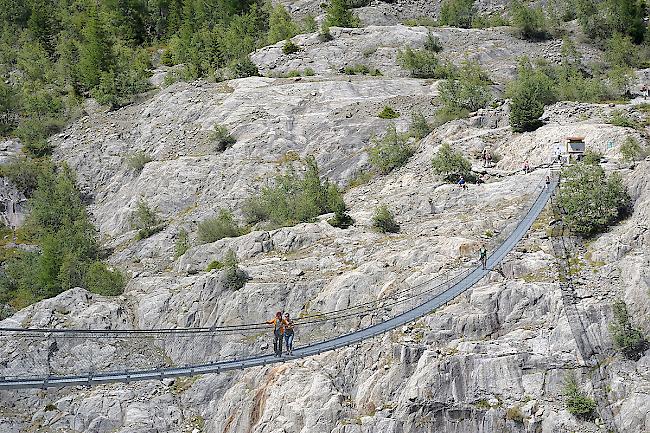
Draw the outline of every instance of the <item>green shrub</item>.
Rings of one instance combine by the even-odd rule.
[[[384,119],[393,119],[398,118],[400,117],[400,113],[394,110],[392,107],[388,106],[384,106],[382,110],[378,115],[379,118]]]
[[[440,14],[440,22],[442,25],[465,28],[471,28],[472,20],[475,14],[474,0],[444,0],[441,5]]]
[[[505,26],[509,26],[510,22],[504,17],[498,13],[483,15],[475,15],[472,20],[472,28],[481,28],[479,29]]]
[[[320,31],[319,32],[319,40],[322,42],[328,42],[334,39],[332,34],[331,34],[329,26],[323,24]]]
[[[574,233],[586,237],[605,231],[607,227],[619,220],[626,212],[630,204],[630,198],[623,183],[620,174],[614,173],[607,177],[602,167],[580,162],[564,169],[562,173],[563,181],[560,186],[559,202],[566,212],[564,219],[567,225]]]
[[[525,419],[524,415],[521,410],[522,409],[518,406],[515,406],[508,408],[505,415],[506,419],[509,420],[519,423],[523,423]]]
[[[38,158],[51,155],[53,150],[52,146],[47,139],[49,135],[59,128],[52,126],[49,122],[38,119],[28,119],[20,122],[19,126],[12,133],[20,139],[29,155]]]
[[[272,45],[280,41],[289,39],[299,33],[299,28],[292,20],[290,15],[284,6],[278,3],[271,12],[269,19],[269,28],[267,38],[268,43]]]
[[[127,156],[126,161],[127,167],[131,170],[136,173],[140,173],[146,164],[153,160],[150,155],[142,151],[137,151]]]
[[[313,76],[315,75],[315,71],[311,68],[305,68],[303,72],[303,75],[306,76]]]
[[[315,18],[312,14],[309,14],[304,17],[303,21],[303,25],[302,27],[304,31],[304,33],[313,33],[317,31],[318,29],[318,24]]]
[[[116,296],[122,294],[125,284],[125,279],[122,273],[116,270],[110,270],[103,262],[97,261],[89,266],[84,278],[87,290],[93,293],[105,296]]]
[[[209,137],[210,141],[214,143],[216,151],[222,152],[231,147],[236,143],[236,139],[232,136],[226,127],[222,125],[216,124],[214,128]]]
[[[174,62],[173,57],[171,50],[167,49],[164,49],[162,54],[160,58],[160,63],[165,66],[174,66]]]
[[[215,260],[214,260],[210,262],[206,268],[206,272],[209,272],[213,270],[219,270],[223,269],[224,265],[221,261]]]
[[[646,157],[648,152],[642,148],[638,140],[632,136],[627,136],[625,140],[620,147],[620,152],[624,160],[629,161],[633,161],[640,160]]]
[[[453,150],[448,143],[443,143],[438,152],[432,159],[432,166],[435,174],[443,176],[447,182],[455,182],[462,176],[468,181],[472,178],[471,165],[470,161],[465,158],[461,152]]]
[[[284,174],[276,176],[273,183],[262,188],[261,193],[245,201],[243,211],[246,221],[251,224],[266,222],[268,226],[273,227],[291,226],[301,222],[313,222],[317,216],[334,211],[344,202],[338,187],[327,180],[321,181],[316,161],[311,155],[305,159],[305,169],[304,174],[300,175],[292,164]]]
[[[441,65],[435,53],[425,49],[414,50],[408,46],[403,50],[398,50],[397,57],[398,64],[403,68],[409,71],[412,77],[417,78],[444,78],[446,75],[446,71]]]
[[[17,189],[27,197],[31,196],[38,186],[39,179],[41,178],[43,173],[51,172],[53,170],[48,159],[36,159],[24,157],[16,157],[0,167],[0,175],[9,179],[15,185]]]
[[[419,26],[430,27],[436,27],[440,26],[440,23],[432,17],[424,16],[419,16],[421,17],[404,19],[402,22],[403,25],[411,27]]]
[[[249,279],[248,274],[238,266],[239,263],[236,255],[232,249],[229,249],[226,253],[223,260],[224,284],[226,289],[235,291],[241,289]]]
[[[403,166],[414,153],[414,149],[409,143],[407,134],[398,133],[394,125],[390,125],[381,139],[373,139],[373,147],[368,151],[369,155],[369,161],[374,168],[378,170],[381,174],[388,174],[393,170]]]
[[[377,230],[383,233],[397,233],[400,229],[400,225],[395,221],[393,213],[390,211],[386,205],[382,205],[377,207],[374,214],[372,219],[373,227]]]
[[[526,6],[519,0],[513,0],[511,4],[512,25],[517,29],[522,38],[530,40],[542,40],[548,38],[548,32],[545,15],[541,7]]]
[[[295,53],[299,51],[300,51],[300,47],[293,42],[289,39],[285,42],[285,43],[282,48],[283,53],[287,55]]]
[[[367,65],[358,64],[360,65],[350,66],[348,66],[344,67],[344,73],[348,75],[365,75],[370,74],[371,70],[370,69]]]
[[[583,156],[583,157],[582,161],[586,164],[599,165],[603,157],[604,156],[600,153],[592,150],[586,150]]]
[[[614,110],[611,114],[610,118],[608,119],[608,123],[619,127],[638,128],[639,126],[637,122],[636,122],[625,113],[621,110]]]
[[[427,39],[425,41],[424,45],[424,49],[432,52],[437,53],[441,52],[443,49],[443,47],[438,37],[433,35],[433,34],[430,30],[427,35]]]
[[[233,62],[230,66],[233,76],[233,78],[244,78],[254,76],[259,76],[259,71],[257,65],[251,61],[251,59],[247,56],[241,59],[233,61]]]
[[[133,214],[131,220],[132,227],[138,231],[136,238],[136,240],[141,240],[149,237],[156,233],[160,232],[164,227],[164,223],[163,222],[142,198],[140,198],[137,204],[136,209]]]
[[[330,0],[329,4],[325,5],[326,15],[324,21],[324,25],[328,27],[334,26],[339,27],[345,27],[352,28],[361,26],[359,19],[352,11],[348,4],[347,0]]]
[[[628,67],[634,68],[640,66],[639,48],[633,43],[631,38],[620,33],[617,32],[607,41],[606,46],[605,57],[608,63],[613,66]]]
[[[510,124],[515,132],[531,131],[538,128],[541,124],[540,118],[544,111],[545,106],[555,101],[554,88],[554,83],[543,71],[538,68],[533,68],[528,59],[522,59],[519,63],[517,71],[517,78],[508,84],[506,94],[511,99],[510,110]]]
[[[417,112],[413,112],[411,116],[411,121],[409,125],[409,135],[417,140],[419,140],[427,136],[431,131],[431,127],[428,123],[425,118],[422,114]]]
[[[596,402],[582,393],[578,386],[577,380],[574,376],[570,375],[565,379],[565,383],[563,393],[565,397],[565,404],[567,411],[578,418],[587,419],[592,419],[596,408]]]
[[[648,342],[640,330],[634,328],[631,323],[625,302],[621,300],[616,300],[612,306],[614,318],[614,321],[609,326],[609,330],[615,345],[627,358],[636,361],[640,359],[648,348]]]
[[[241,235],[242,231],[235,220],[233,214],[227,210],[221,209],[216,217],[207,219],[199,223],[198,228],[198,239],[201,244],[211,243],[224,238],[231,237],[237,237]]]
[[[490,82],[487,75],[477,62],[465,61],[453,78],[452,77],[440,84],[439,89],[443,110],[450,113],[459,113],[465,111],[475,111],[486,106],[492,99],[492,94],[490,88]]]
[[[301,75],[300,71],[296,70],[292,70],[288,72],[286,76],[288,78],[300,77]]]
[[[349,227],[354,224],[354,220],[348,213],[347,209],[342,209],[344,210],[335,212],[335,216],[327,221],[331,225],[338,228],[345,229]]]
[[[175,255],[176,259],[181,256],[190,248],[190,245],[188,233],[185,229],[181,229],[178,233],[176,239],[174,247]]]

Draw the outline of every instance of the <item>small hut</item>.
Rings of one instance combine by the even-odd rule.
[[[566,151],[565,153],[568,161],[575,160],[573,159],[580,161],[585,153],[585,136],[572,136],[566,138]]]

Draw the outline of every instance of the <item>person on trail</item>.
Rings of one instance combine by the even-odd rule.
[[[550,184],[550,176],[547,175],[546,177],[545,184],[545,190],[549,188]]]
[[[459,178],[458,182],[457,182],[459,186],[463,189],[467,189],[466,182],[463,176],[461,175]]]
[[[487,266],[487,251],[484,245],[482,245],[479,251],[480,260],[482,265],[482,268],[485,270]]]
[[[273,343],[275,355],[278,357],[282,355],[282,349],[284,328],[285,324],[283,319],[282,312],[278,311],[273,319],[266,322],[267,323],[273,325],[274,329],[273,333],[274,337]]]
[[[486,154],[486,166],[488,167],[492,167],[492,154],[488,151]]]
[[[524,174],[527,174],[531,172],[530,167],[528,160],[526,160],[523,165],[523,168]]]
[[[284,334],[285,346],[287,350],[289,356],[291,356],[293,350],[294,330],[295,324],[291,318],[289,313],[285,313],[284,318]]]

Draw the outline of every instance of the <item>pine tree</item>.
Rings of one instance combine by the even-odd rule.
[[[88,91],[100,84],[102,72],[107,71],[109,67],[111,56],[110,49],[99,14],[95,6],[91,3],[88,11],[87,20],[83,29],[83,41],[80,48],[78,69],[83,89]]]
[[[326,15],[324,23],[326,27],[336,26],[339,27],[359,27],[360,23],[359,19],[351,10],[348,5],[346,0],[330,0],[330,2],[326,7]]]

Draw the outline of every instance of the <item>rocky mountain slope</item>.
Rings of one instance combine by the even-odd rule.
[[[431,118],[437,106],[437,81],[409,79],[395,65],[395,50],[406,43],[422,44],[427,33],[422,27],[386,26],[350,30],[333,28],[334,41],[322,43],[315,34],[293,38],[304,50],[292,56],[281,55],[280,45],[263,48],[251,57],[267,75],[312,67],[316,76],[295,78],[254,77],[219,83],[177,83],[156,92],[143,101],[108,113],[88,103],[85,115],[53,139],[57,158],[75,169],[83,191],[92,199],[91,213],[106,244],[114,250],[109,260],[132,276],[123,296],[107,299],[78,288],[20,311],[1,325],[136,328],[205,326],[266,320],[278,308],[297,313],[307,305],[322,312],[363,302],[475,261],[477,247],[517,218],[539,188],[555,148],[568,135],[585,135],[588,147],[606,155],[606,169],[620,171],[635,203],[632,214],[609,232],[575,250],[576,309],[590,343],[603,351],[604,363],[584,358],[567,315],[549,231],[553,217],[547,211],[500,269],[451,304],[409,326],[353,347],[278,365],[225,374],[105,386],[0,393],[0,431],[169,432],[388,432],[596,432],[601,431],[640,432],[650,430],[650,353],[633,363],[614,352],[608,330],[613,299],[624,298],[637,325],[649,331],[650,161],[623,163],[618,149],[626,136],[640,132],[606,123],[614,108],[642,116],[638,106],[559,103],[546,109],[545,126],[532,133],[513,134],[508,125],[508,105],[500,104],[438,127],[418,144],[416,154],[399,170],[350,189],[344,195],[356,224],[345,231],[320,222],[249,234],[193,247],[177,260],[173,254],[175,238],[182,227],[194,235],[198,222],[226,207],[239,215],[242,202],[281,169],[283,161],[314,154],[323,174],[344,186],[367,165],[367,145],[391,123],[405,130],[412,110]],[[119,369],[217,358],[245,350],[268,350],[268,336],[260,335],[244,344],[173,340],[141,346],[105,341],[40,343],[12,339],[0,347],[1,374],[44,373],[43,357],[51,358],[51,371],[66,373],[82,368]],[[518,55],[551,56],[559,51],[558,43],[530,44],[516,40],[505,30],[435,29],[452,61],[460,62],[466,54],[484,64],[497,86],[511,76]],[[431,172],[430,159],[444,141],[471,157],[487,182],[464,190],[440,182]],[[562,389],[566,374],[574,374],[586,392],[605,396],[610,411],[593,420],[578,420],[565,410]],[[226,291],[220,271],[204,271],[210,261],[221,258],[227,248],[235,249],[251,279],[240,291]],[[167,221],[165,230],[137,242],[129,220],[141,196]],[[381,202],[390,205],[402,226],[400,235],[381,235],[370,230],[371,213]],[[238,142],[224,153],[215,153],[208,134],[216,123],[227,126]],[[343,66],[364,63],[382,70],[381,77],[344,76],[337,72]],[[146,152],[154,158],[138,174],[127,168],[126,159],[134,151]],[[483,169],[475,158],[486,145],[503,156],[495,168]],[[386,104],[402,114],[394,121],[376,117]],[[527,175],[519,171],[525,159],[538,169]],[[606,383],[594,381],[594,370],[607,379]],[[311,337],[299,331],[297,345]],[[583,48],[584,57],[599,55]]]

